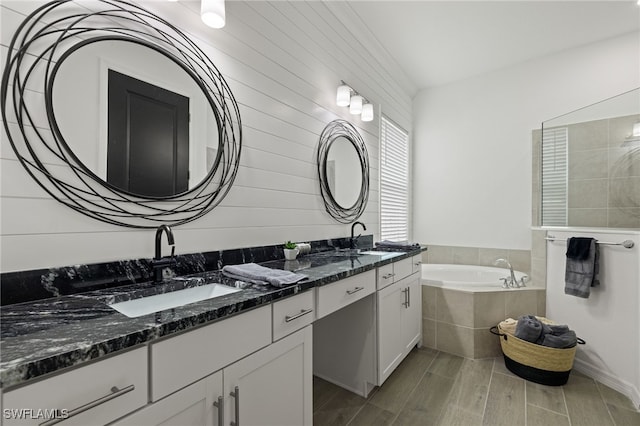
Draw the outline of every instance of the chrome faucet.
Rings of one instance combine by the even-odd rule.
[[[361,222],[357,221],[352,224],[351,228],[350,247],[352,249],[356,248],[356,243],[357,239],[362,235],[360,234],[354,238],[354,229],[356,225],[360,224],[365,232],[366,230],[366,226]]]
[[[498,264],[503,263],[509,268],[510,274],[510,281],[508,284],[509,287],[519,287],[519,285],[515,277],[514,271],[512,266],[509,261],[503,258],[500,258],[494,261],[494,265],[500,265]],[[505,286],[507,283],[507,278],[505,278]]]
[[[166,225],[162,225],[157,228],[155,236],[155,255],[152,262],[152,266],[154,271],[154,278],[156,283],[159,283],[163,281],[163,270],[172,263],[175,252],[174,237],[171,228]],[[163,233],[166,233],[168,244],[172,246],[171,256],[168,258],[163,258],[161,254],[161,241]]]

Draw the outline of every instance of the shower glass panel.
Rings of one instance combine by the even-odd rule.
[[[543,226],[575,226],[617,228],[640,228],[640,88],[639,88],[543,122],[540,143],[540,206],[539,223]]]

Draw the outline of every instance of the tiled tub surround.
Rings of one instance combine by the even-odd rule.
[[[146,283],[115,287],[4,306],[0,313],[0,326],[2,341],[2,359],[0,363],[0,376],[3,388],[23,383],[31,379],[145,343],[194,327],[216,321],[247,310],[364,272],[385,264],[417,254],[418,250],[413,252],[384,255],[337,256],[325,253],[314,253],[301,258],[295,264],[279,259],[261,262],[264,266],[283,269],[303,269],[308,278],[295,285],[282,288],[255,285],[245,286],[244,291],[136,318],[128,318],[109,307],[107,303],[124,300],[128,298],[167,291],[172,288],[214,282],[234,286],[236,282],[225,277],[217,270],[199,273],[185,279],[174,280],[162,285]]]
[[[444,352],[472,359],[492,357],[502,355],[498,338],[488,330],[509,316],[515,318],[525,314],[544,315],[545,297],[545,290],[531,287],[516,289],[508,289],[493,291],[471,292],[431,286],[422,284],[423,345]]]

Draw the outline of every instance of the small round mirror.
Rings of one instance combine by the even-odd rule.
[[[321,192],[327,212],[338,221],[342,223],[350,223],[356,220],[364,211],[368,200],[369,174],[368,155],[364,141],[361,136],[352,124],[344,120],[334,120],[326,126],[320,137],[318,152],[318,170]]]

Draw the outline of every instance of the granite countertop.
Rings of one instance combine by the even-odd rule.
[[[294,285],[278,288],[268,285],[248,284],[225,277],[220,271],[211,271],[177,278],[159,285],[151,283],[136,284],[5,306],[0,311],[1,352],[0,367],[0,387],[4,389],[61,369],[76,365],[198,326],[214,322],[244,311],[361,273],[385,264],[418,254],[421,250],[380,255],[354,254],[348,252],[328,252],[305,255],[294,261],[274,260],[261,263],[265,267],[289,270],[306,275],[308,278]],[[238,292],[131,319],[111,308],[107,304],[208,283],[219,283],[244,289]]]

